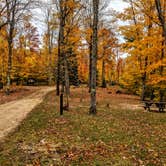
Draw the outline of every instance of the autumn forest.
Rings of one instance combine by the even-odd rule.
[[[96,72],[96,76],[98,86],[106,87],[109,84],[118,84],[141,96],[142,100],[147,95],[154,93],[157,98],[164,101],[166,75],[165,74],[165,40],[166,36],[165,19],[165,2],[153,0],[149,2],[142,0],[137,1],[131,0],[127,0],[128,7],[121,13],[106,8],[112,3],[106,0],[99,3],[98,12],[99,13],[97,43],[98,51],[97,55],[93,55],[93,9],[92,2],[88,1],[75,1],[71,0],[63,2],[53,1],[40,3],[36,1],[29,0],[24,2],[16,0],[14,1],[5,1],[1,0],[1,5],[0,18],[1,16],[0,35],[1,44],[0,47],[1,51],[0,66],[1,66],[0,73],[1,84],[5,85],[8,89],[12,83],[19,85],[23,85],[28,83],[28,81],[43,83],[50,85],[61,82],[67,82],[64,84],[77,85],[84,83],[90,85],[92,56],[96,56],[96,61],[97,65]],[[43,18],[45,30],[42,36],[39,35],[38,27],[33,23],[33,19],[41,16],[33,16],[35,11],[40,8],[44,14]],[[123,21],[123,24],[118,24],[118,21]],[[120,38],[124,38],[121,43]]]
[[[6,139],[0,146],[0,165],[13,165],[12,160],[7,162],[7,158],[13,158],[17,165],[73,165],[163,165],[166,161],[164,157],[165,135],[164,128],[166,124],[165,117],[166,97],[166,0],[116,0],[120,4],[126,4],[122,11],[112,6],[114,0],[0,0],[0,114],[0,136]],[[20,109],[29,111],[34,109],[26,119],[22,117],[13,129],[18,128],[14,134],[4,134],[12,125],[5,128],[3,111],[9,107],[11,100],[18,106],[10,111]],[[27,105],[19,106],[16,102],[22,99],[27,96]],[[23,136],[26,131],[30,131],[25,139]],[[142,124],[150,122],[151,126]],[[18,127],[21,121],[23,127]],[[156,145],[156,135],[159,137]],[[17,141],[18,147],[13,143]],[[154,131],[154,135],[150,132]]]

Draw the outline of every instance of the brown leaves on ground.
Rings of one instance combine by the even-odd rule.
[[[140,107],[133,109],[133,105],[139,105],[139,101],[138,97],[124,94],[108,93],[112,89],[98,89],[98,112],[96,116],[91,116],[88,114],[89,104],[89,95],[86,88],[71,88],[70,111],[64,112],[64,116],[60,117],[59,114],[59,97],[56,97],[55,92],[50,93],[45,99],[43,103],[37,107],[22,125],[17,132],[10,136],[2,146],[2,150],[0,152],[1,159],[0,160],[0,165],[4,164],[9,165],[11,164],[10,158],[20,165],[29,165],[33,166],[52,165],[63,165],[67,166],[72,165],[86,165],[90,166],[99,165],[143,165],[150,165],[161,166],[166,163],[165,153],[166,141],[166,135],[165,131],[166,123],[166,114],[146,112]],[[82,96],[82,102],[79,101]],[[108,103],[110,107],[106,107]]]
[[[140,105],[139,97],[137,96],[127,94],[125,90],[122,89],[117,86],[109,88],[98,88],[97,91],[97,102],[98,106],[103,107],[110,107],[114,109],[120,108],[123,109],[139,109],[141,108]],[[89,108],[90,96],[90,95],[88,92],[88,88],[84,87],[79,88],[73,89],[74,93],[71,93],[71,108],[81,106],[79,107]],[[121,91],[121,93],[116,93],[117,91]]]
[[[14,85],[11,89],[11,91],[10,95],[6,95],[5,90],[0,90],[0,104],[2,104],[15,100],[20,99],[24,97],[29,95],[34,92],[38,89],[40,88],[34,87],[20,86],[21,87],[15,86]]]

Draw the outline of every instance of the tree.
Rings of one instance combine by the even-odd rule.
[[[164,66],[165,57],[164,38],[163,28],[156,10],[159,7],[156,7],[156,2],[152,0],[147,2],[148,1],[141,0],[137,1],[133,0],[128,0],[131,8],[127,8],[123,14],[121,14],[121,18],[126,21],[130,22],[130,24],[121,27],[121,31],[126,41],[123,45],[123,52],[124,50],[129,54],[125,61],[125,66],[123,76],[120,82],[122,83],[130,89],[141,96],[141,99],[144,100],[147,95],[149,90],[154,91],[155,89],[156,99],[162,101],[164,97],[165,81],[166,79],[164,75],[165,71]],[[159,4],[163,7],[164,3]]]
[[[23,2],[20,0],[6,0],[2,3],[4,3],[5,12],[4,13],[4,19],[7,21],[3,21],[7,24],[7,32],[8,50],[8,60],[7,77],[7,85],[6,92],[9,96],[10,93],[11,77],[12,64],[13,46],[13,40],[15,36],[16,25],[20,20],[25,13],[29,6],[32,1],[31,0],[27,0]]]
[[[108,65],[110,70],[114,68],[110,65],[114,65],[112,64],[115,63],[115,59],[114,48],[116,48],[117,43],[116,45],[117,40],[114,33],[113,33],[111,29],[103,27],[103,28],[100,29],[98,34],[99,38],[98,45],[99,49],[98,54],[98,60],[101,61],[101,87],[106,88],[106,64],[108,69]]]
[[[93,0],[93,26],[92,30],[93,28],[92,35],[92,64],[91,71],[92,69],[91,74],[91,86],[92,88],[90,93],[91,93],[90,111],[88,112],[91,114],[95,114],[97,113],[96,106],[96,80],[97,64],[98,47],[98,16],[99,4],[99,0]]]
[[[57,74],[57,95],[61,94],[62,97],[64,93],[66,97],[66,105],[65,107],[68,111],[69,107],[69,103],[70,87],[70,68],[73,66],[69,64],[71,58],[73,58],[78,47],[77,48],[77,43],[79,43],[80,38],[79,27],[79,23],[80,17],[79,13],[82,7],[79,2],[80,1],[70,0],[65,1],[61,0],[58,4],[59,4],[59,10],[58,14],[59,18],[59,28],[58,47],[58,55]],[[61,92],[60,90],[60,84],[61,85]],[[74,34],[79,34],[77,35]]]
[[[46,26],[46,30],[43,40],[44,38],[44,46],[46,50],[45,51],[46,55],[47,53],[48,61],[48,65],[47,69],[48,75],[48,81],[49,85],[51,85],[53,84],[53,80],[55,72],[55,66],[53,64],[53,54],[56,54],[53,51],[54,48],[56,44],[55,43],[57,36],[56,37],[57,25],[57,17],[55,15],[57,11],[52,3],[44,3],[43,6],[43,10],[45,10],[45,20],[44,22]]]
[[[44,57],[40,58],[40,53],[39,44],[40,46],[39,36],[37,28],[32,25],[31,20],[31,16],[25,16],[23,20],[21,22],[22,25],[19,27],[17,27],[17,32],[18,30],[17,37],[16,35],[14,42],[13,55],[12,62],[13,60],[12,67],[12,79],[14,82],[15,80],[17,84],[22,84],[26,82],[29,78],[34,79],[41,79],[38,77],[41,77],[39,73],[39,75],[36,74],[41,72],[38,71],[38,66],[42,67],[41,68],[40,70],[43,72],[43,76],[45,76],[45,71],[41,69],[45,68],[46,65],[40,66],[41,62],[42,64],[44,60]],[[37,64],[37,60],[41,60],[38,62]],[[36,77],[36,78],[33,77],[37,76]]]
[[[163,36],[162,46],[163,46],[161,55],[160,59],[161,61],[160,70],[159,68],[160,72],[160,76],[163,77],[164,71],[164,58],[166,57],[165,54],[166,38],[166,5],[165,1],[161,2],[161,0],[155,0],[156,7],[159,21],[160,23],[160,25],[162,29],[162,38]],[[165,91],[162,87],[159,92],[160,94],[160,101],[163,101],[164,99],[164,93],[166,93],[166,89]],[[165,84],[166,82],[166,80],[162,80],[161,83],[161,84]]]
[[[82,15],[83,13],[84,17],[82,21],[84,29],[83,30],[84,38],[86,41],[88,49],[89,57],[89,78],[88,82],[89,92],[90,92],[92,88],[91,85],[91,83],[92,79],[91,81],[92,76],[91,78],[92,64],[92,37],[93,15],[93,4],[92,0],[84,0],[86,1],[82,1],[82,4],[84,8],[84,10],[82,10]],[[104,20],[107,13],[106,14],[106,9],[108,6],[109,2],[108,0],[104,0],[101,2],[99,2],[99,7],[98,12],[100,16],[99,19],[99,23],[103,24],[103,20]],[[98,27],[100,28],[99,25]]]

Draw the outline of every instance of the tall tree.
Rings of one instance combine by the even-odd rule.
[[[91,83],[92,79],[91,81],[92,76],[91,78],[92,64],[92,37],[93,15],[93,1],[91,0],[83,0],[82,3],[84,7],[83,13],[84,17],[83,18],[84,32],[86,43],[87,41],[89,56],[89,78],[88,82],[89,92],[90,92],[92,88],[91,85],[92,85]],[[99,2],[99,7],[98,12],[100,16],[98,21],[103,23],[103,19],[104,20],[107,13],[106,14],[106,9],[108,6],[109,2],[108,0],[104,0],[101,2]]]
[[[54,15],[56,12],[52,3],[47,3],[49,4],[44,3],[45,15],[46,32],[45,33],[45,42],[46,50],[48,58],[48,84],[51,85],[52,85],[53,81],[53,76],[54,70],[52,62],[53,58],[53,51],[55,40],[56,36],[55,33],[56,35],[57,26],[56,21],[57,23],[56,17]]]
[[[62,61],[64,53],[63,50],[64,52],[63,46],[64,48],[64,30],[66,19],[65,21],[66,17],[66,9],[64,5],[64,0],[59,0],[58,4],[59,6],[58,5],[59,13],[59,28],[58,43],[58,54],[57,69],[57,77],[56,88],[56,92],[59,97],[60,93],[60,80],[62,79],[61,76],[61,69]],[[63,87],[62,90],[63,92]],[[62,82],[64,82],[63,80]]]
[[[7,25],[7,32],[8,50],[8,61],[7,78],[7,84],[6,93],[9,94],[10,94],[11,77],[12,63],[13,45],[13,40],[15,35],[16,25],[25,14],[25,13],[29,7],[32,0],[26,0],[23,2],[20,0],[5,0],[4,2],[6,9],[5,15],[6,14],[5,18]]]
[[[91,74],[91,88],[92,88],[90,93],[91,93],[90,109],[89,113],[91,114],[95,114],[97,113],[96,104],[96,81],[97,67],[97,63],[98,47],[98,15],[99,11],[98,13],[99,7],[99,0],[93,0],[93,26],[92,30],[93,28],[92,35],[92,62],[91,66],[92,64],[91,71],[92,69]]]
[[[79,47],[75,44],[79,42],[80,36],[79,38],[80,35],[75,36],[75,34],[78,34],[79,30],[78,24],[79,25],[80,16],[79,11],[81,10],[81,6],[79,3],[79,1],[72,0],[68,0],[66,1],[62,0],[60,1],[59,2],[59,29],[58,48],[58,55],[57,74],[57,95],[59,95],[60,93],[60,86],[61,84],[61,95],[63,95],[65,91],[66,99],[66,109],[69,109],[69,103],[70,83],[70,75],[69,70],[71,66],[69,65],[69,61],[70,57],[74,55],[74,50],[75,50]]]
[[[108,64],[113,64],[115,62],[114,49],[116,46],[116,42],[117,40],[114,33],[113,34],[112,30],[104,27],[100,29],[98,34],[99,38],[98,45],[99,49],[98,54],[98,60],[102,61],[101,68],[101,79],[102,77],[101,83],[101,87],[106,88],[106,66],[108,66]],[[110,71],[113,67],[110,66]]]
[[[122,77],[126,87],[130,85],[130,89],[136,93],[140,94],[142,100],[150,94],[149,90],[153,92],[155,91],[156,98],[160,99],[162,101],[164,96],[165,82],[166,79],[165,74],[165,67],[164,63],[165,59],[164,33],[164,26],[162,26],[163,18],[162,19],[159,17],[159,13],[164,16],[164,7],[165,1],[160,1],[160,3],[156,3],[158,2],[153,0],[147,1],[141,0],[135,1],[137,0],[130,0],[126,1],[130,4],[130,8],[125,9],[125,11],[122,15],[123,20],[126,20],[131,23],[122,27],[121,31],[127,41],[123,45],[124,50],[128,52],[128,56],[125,61],[125,69]],[[160,11],[161,7],[163,9]]]
[[[160,23],[160,25],[162,29],[162,39],[163,37],[162,46],[163,46],[162,49],[161,55],[160,57],[161,63],[159,71],[160,72],[160,76],[163,77],[164,71],[164,59],[166,56],[166,52],[165,48],[166,44],[166,2],[163,0],[164,1],[160,0],[155,0],[156,7],[159,21]],[[164,88],[160,88],[159,95],[160,93],[160,101],[163,101],[164,100],[164,96],[166,92],[165,92],[166,90],[162,89]],[[165,84],[166,82],[166,81],[162,81],[161,84]]]

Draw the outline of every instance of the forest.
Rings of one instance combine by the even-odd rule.
[[[31,83],[52,85],[57,83],[57,92],[59,95],[59,85],[62,84],[68,89],[72,85],[86,84],[91,86],[92,71],[96,68],[96,80],[97,85],[104,88],[108,85],[112,85],[117,84],[128,89],[132,93],[140,95],[142,100],[146,97],[155,97],[159,100],[163,102],[165,94],[165,83],[166,79],[165,68],[165,40],[166,36],[165,19],[165,2],[153,1],[147,2],[143,0],[136,1],[132,0],[127,1],[129,6],[121,13],[107,8],[112,3],[106,0],[98,4],[97,33],[96,40],[97,44],[96,48],[98,51],[93,50],[94,43],[93,10],[92,1],[55,1],[39,2],[30,0],[23,2],[18,0],[14,1],[8,1],[1,1],[1,14],[0,37],[1,43],[0,74],[1,86],[4,85],[9,93],[11,84],[22,85],[26,85]],[[39,35],[37,24],[42,21],[44,28],[42,35]],[[40,12],[35,16],[34,12],[40,9],[44,16]],[[95,68],[92,63],[94,57],[96,59]],[[124,24],[118,24],[120,20]],[[42,20],[38,17],[43,17]]]
[[[2,136],[5,141],[0,146],[0,166],[13,165],[13,161],[18,165],[74,165],[159,165],[164,166],[166,161],[164,157],[165,137],[164,127],[166,126],[165,115],[166,99],[166,0],[120,0],[116,3],[126,6],[121,10],[112,6],[115,0],[0,0],[0,121],[0,131],[0,142]],[[5,129],[3,120],[4,118],[3,111],[8,110],[13,100],[18,108],[13,107],[10,111],[31,109],[32,113],[27,112],[27,118],[23,117],[13,129],[9,134],[4,134]],[[24,97],[28,99],[27,104],[19,106],[16,102],[23,102]],[[155,143],[157,134],[159,136],[157,146]],[[48,132],[49,136],[39,141],[40,137],[45,137]],[[22,137],[29,130],[27,138]],[[83,138],[91,132],[90,138]],[[132,134],[131,142],[126,141]],[[145,139],[141,142],[141,133]],[[116,121],[115,126],[111,123],[110,121]],[[78,142],[79,149],[73,142]],[[116,136],[114,141],[110,135]],[[143,115],[148,110],[150,114]],[[144,126],[141,121],[148,124]],[[139,137],[135,136],[137,130]],[[113,150],[108,150],[111,145]],[[151,151],[150,146],[151,146],[155,149]],[[31,144],[29,140],[36,142]],[[85,144],[81,145],[81,139]],[[125,135],[124,130],[129,133]],[[80,131],[76,126],[81,127]],[[6,160],[12,157],[11,161]],[[48,114],[46,110],[51,110]],[[15,141],[19,147],[15,146]],[[144,146],[147,151],[143,151]],[[56,151],[56,156],[52,154]],[[109,159],[104,162],[104,158]],[[112,134],[106,131],[110,130]],[[57,137],[56,141],[53,136]]]

